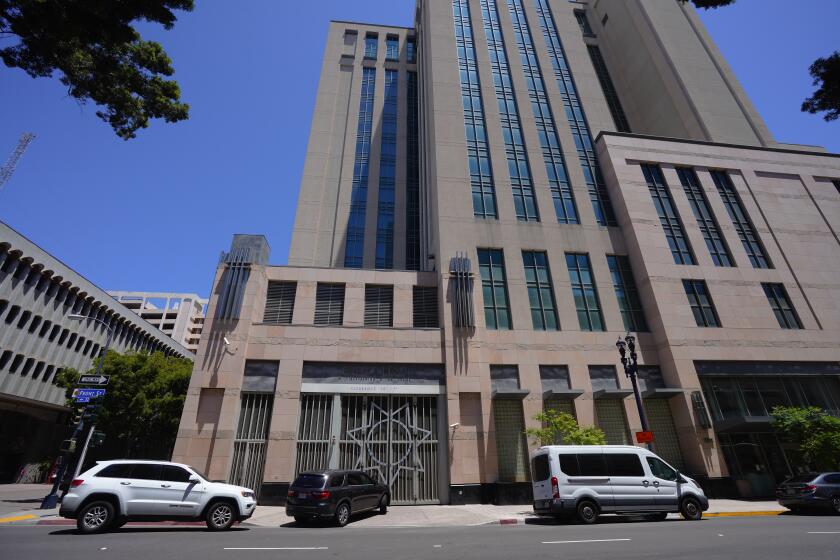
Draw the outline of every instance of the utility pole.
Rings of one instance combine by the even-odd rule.
[[[15,169],[21,157],[30,143],[36,136],[32,133],[23,133],[20,138],[17,146],[0,170],[0,191],[8,180],[9,180]]]

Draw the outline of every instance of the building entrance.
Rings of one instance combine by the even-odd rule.
[[[296,473],[310,469],[331,468],[363,470],[390,488],[392,504],[425,504],[440,503],[439,482],[439,396],[304,394],[301,399],[301,409],[297,448]]]

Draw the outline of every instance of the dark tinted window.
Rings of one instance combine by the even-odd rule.
[[[163,472],[162,479],[167,481],[176,482],[181,482],[185,483],[189,482],[190,473],[181,467],[171,466],[163,466]]]
[[[540,481],[550,479],[550,473],[548,455],[538,455],[532,459],[532,475],[534,481]]]
[[[95,477],[114,478],[130,478],[131,464],[113,464],[106,467],[96,474]]]
[[[569,476],[580,476],[580,471],[577,459],[577,455],[573,454],[565,454],[563,455],[559,455],[560,464],[560,468],[562,472]]]
[[[329,487],[335,488],[342,486],[344,481],[344,477],[343,473],[338,475],[334,475],[330,477],[329,482]]]
[[[649,465],[651,472],[654,476],[663,480],[676,481],[677,477],[676,471],[659,459],[655,457],[646,457],[647,461]]]
[[[628,453],[629,454],[605,454],[608,472],[610,476],[644,476],[644,471],[642,465],[637,455]]]
[[[829,474],[824,477],[823,481],[827,484],[840,484],[840,474]]]
[[[580,476],[608,476],[607,466],[603,454],[597,453],[591,454],[578,454],[577,457],[580,470]]]
[[[375,484],[374,480],[371,477],[364,473],[360,473],[361,482],[362,484],[371,485]]]
[[[130,478],[149,480],[161,480],[161,465],[151,464],[134,464],[132,469]]]
[[[362,479],[360,473],[348,473],[346,479],[346,484],[350,486],[355,485],[359,485],[363,484]]]
[[[305,488],[322,488],[324,484],[326,476],[322,475],[305,475],[300,476],[294,481],[293,486]]]

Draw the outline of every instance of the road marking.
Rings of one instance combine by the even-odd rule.
[[[225,547],[224,550],[328,550],[328,547]]]
[[[12,522],[17,521],[33,519],[37,519],[37,516],[30,514],[26,514],[26,515],[7,517],[0,518],[0,523]]]
[[[442,548],[442,545],[438,544],[434,545],[433,544],[433,548]]]
[[[619,538],[617,539],[603,539],[581,540],[552,541],[543,541],[542,544],[560,544],[579,543],[602,542],[632,541],[630,538]]]
[[[840,531],[809,531],[808,534],[840,534]]]

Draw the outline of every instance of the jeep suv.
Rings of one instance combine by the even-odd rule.
[[[129,521],[139,520],[146,521],[177,520],[185,521],[204,520],[210,530],[226,530],[236,521],[246,520],[254,513],[256,503],[254,490],[223,483],[211,482],[187,465],[161,461],[116,460],[99,462],[70,483],[69,491],[62,498],[59,515],[66,518],[76,519],[79,532],[94,533],[120,527]]]

